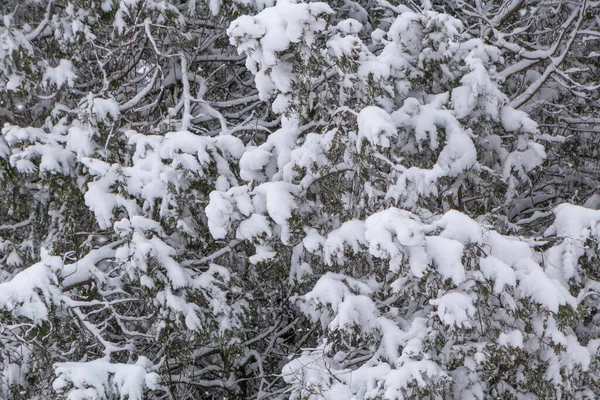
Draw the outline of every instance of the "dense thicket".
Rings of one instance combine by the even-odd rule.
[[[518,0],[390,2],[386,0],[318,2],[251,0],[14,0],[0,3],[0,193],[0,399],[401,399],[420,398],[443,399],[591,399],[600,394],[600,269],[598,250],[600,215],[598,118],[600,3],[585,0],[561,1]]]

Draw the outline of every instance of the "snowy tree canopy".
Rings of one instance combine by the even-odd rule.
[[[534,0],[440,1],[162,0],[13,0],[0,3],[0,367],[0,399],[136,400],[149,399],[512,399],[592,399],[600,395],[600,142],[598,135],[600,4],[584,0],[549,2]]]

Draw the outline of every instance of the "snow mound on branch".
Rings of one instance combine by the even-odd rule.
[[[3,137],[0,141],[0,154],[9,158],[11,165],[16,167],[20,172],[27,173],[33,173],[37,169],[33,161],[39,157],[39,172],[53,172],[68,175],[71,171],[74,164],[74,155],[68,147],[69,143],[65,146],[64,142],[65,138],[64,134],[67,129],[60,121],[48,133],[41,129],[30,127],[23,128],[7,124],[2,129],[2,133]],[[8,155],[8,151],[3,151],[3,142],[12,147],[12,154]]]
[[[238,160],[243,152],[244,146],[240,139],[230,136],[206,137],[195,135],[187,131],[170,132],[163,136],[141,134],[131,131],[129,141],[135,150],[130,167],[117,164],[111,165],[97,159],[82,157],[81,162],[88,167],[90,173],[96,178],[88,184],[88,190],[85,196],[86,205],[93,211],[100,226],[104,229],[110,227],[114,221],[113,212],[116,208],[126,209],[128,216],[135,216],[158,207],[160,217],[174,217],[171,207],[174,196],[169,188],[179,192],[189,189],[191,179],[204,178],[213,163],[221,177],[221,184],[227,188],[234,177],[228,162]],[[132,197],[141,200],[141,207]]]
[[[494,293],[498,294],[502,292],[506,286],[516,287],[516,275],[513,269],[502,261],[492,256],[488,256],[480,259],[480,268],[485,278],[494,281]]]
[[[477,153],[470,130],[464,128],[457,119],[451,110],[444,109],[450,99],[447,93],[437,95],[432,96],[427,104],[422,104],[416,98],[407,98],[402,107],[391,114],[392,119],[397,127],[401,130],[414,135],[416,147],[421,150],[425,141],[433,151],[442,148],[435,163],[430,169],[414,167],[407,168],[398,176],[396,184],[389,187],[387,197],[397,200],[403,197],[405,206],[411,207],[419,196],[431,196],[437,194],[437,182],[444,177],[455,177],[467,170],[478,168]],[[445,141],[441,142],[439,130],[443,129],[445,134]]]
[[[74,71],[74,66],[70,60],[61,59],[57,67],[48,67],[43,75],[42,82],[46,83],[50,82],[58,87],[60,87],[66,84],[70,87],[74,87],[74,80],[76,79],[76,75]]]
[[[20,76],[15,74],[11,74],[8,78],[8,82],[6,84],[6,90],[11,91],[18,92],[19,88],[23,82],[23,78]]]
[[[332,257],[337,256],[337,260],[339,263],[343,263],[344,257],[344,251],[348,246],[354,253],[358,253],[361,250],[362,246],[366,244],[364,221],[352,220],[344,223],[337,229],[332,231],[327,237],[324,243],[324,255],[326,263],[331,264],[333,260]]]
[[[292,217],[292,212],[296,205],[294,199],[294,194],[299,194],[299,189],[297,186],[284,182],[268,182],[260,185],[254,189],[254,193],[261,195],[264,198],[267,212],[274,222],[282,226],[287,226],[287,220]]]
[[[276,5],[265,9],[255,16],[242,16],[233,21],[227,31],[231,44],[237,47],[239,54],[247,54],[246,66],[255,76],[255,81],[261,100],[266,101],[276,89],[284,94],[291,90],[291,82],[295,79],[291,69],[291,65],[278,59],[277,53],[283,52],[293,44],[302,43],[308,46],[313,44],[316,33],[324,30],[327,22],[320,16],[334,13],[331,7],[325,3],[320,2],[308,3],[295,3],[285,0],[279,0]],[[285,95],[281,95],[276,103],[286,104]]]
[[[558,313],[560,305],[568,305],[576,309],[577,305],[576,299],[572,297],[568,290],[558,281],[549,277],[539,265],[532,260],[528,259],[524,259],[516,264],[515,268],[518,281],[518,288],[519,292],[522,297],[529,297],[534,301],[545,307],[551,312]]]
[[[266,235],[267,237],[271,237],[271,231],[270,224],[266,216],[259,214],[252,214],[249,218],[241,222],[236,232],[236,239],[249,240],[262,235]]]
[[[330,330],[344,329],[350,326],[355,326],[361,329],[368,330],[373,329],[376,324],[375,320],[378,314],[376,307],[368,296],[373,293],[373,289],[364,283],[344,275],[329,272],[321,277],[310,292],[298,298],[298,304],[302,311],[315,322],[319,320],[324,327],[328,325]]]
[[[212,191],[209,196],[210,200],[205,210],[208,221],[208,226],[212,236],[217,239],[225,238],[231,224],[235,220],[239,220],[242,216],[249,217],[255,210],[247,186],[240,186],[232,188],[225,192],[216,191]]]
[[[546,234],[555,234],[561,237],[566,237],[586,239],[590,234],[597,235],[600,233],[598,225],[600,221],[600,210],[595,210],[571,204],[559,204],[553,211],[556,217],[552,226]]]
[[[361,110],[358,116],[358,128],[357,151],[360,153],[362,145],[362,138],[366,139],[372,146],[380,146],[386,148],[390,146],[390,137],[393,137],[396,133],[396,129],[390,115],[384,110],[378,107],[370,106]]]
[[[431,257],[437,267],[439,272],[444,279],[451,279],[454,284],[458,285],[464,281],[466,276],[464,267],[461,260],[463,255],[464,248],[463,244],[458,241],[441,237],[431,236],[426,237],[426,251]]]
[[[470,319],[474,316],[476,311],[470,296],[461,292],[450,292],[436,299],[429,301],[432,305],[437,306],[437,315],[444,324],[451,326],[462,327],[460,326],[470,327],[471,324]]]
[[[464,244],[475,243],[481,243],[483,240],[483,233],[480,224],[476,222],[461,212],[454,210],[447,211],[434,226],[442,228],[441,237],[456,240]]]
[[[62,260],[58,257],[50,257],[25,269],[17,274],[9,281],[0,283],[0,310],[4,310],[12,314],[16,317],[24,317],[38,324],[42,322],[48,318],[48,305],[59,302],[62,292],[56,287],[57,283],[55,272],[59,270],[62,266]]]
[[[443,379],[448,375],[433,361],[424,359],[422,360],[415,360],[407,359],[399,368],[391,371],[385,378],[385,399],[406,399],[407,397],[403,394],[410,386],[415,385],[423,388],[429,385],[431,380]]]
[[[552,226],[546,231],[546,235],[555,235],[562,238],[562,243],[549,249],[546,253],[549,261],[549,265],[546,269],[549,274],[554,278],[562,280],[565,282],[574,277],[578,277],[577,269],[579,259],[586,253],[586,247],[585,242],[591,237],[597,237],[600,232],[599,228],[600,218],[600,210],[595,210],[570,204],[561,204],[552,211],[556,217]]]
[[[459,57],[463,57],[469,71],[460,79],[463,85],[452,90],[452,101],[454,110],[457,118],[461,119],[469,117],[476,117],[482,113],[496,122],[499,118],[499,110],[503,104],[508,103],[508,98],[500,90],[493,74],[490,73],[489,68],[491,61],[498,62],[500,59],[499,49],[485,44],[479,39],[471,39],[462,46],[457,55]]]
[[[476,165],[477,161],[477,156],[476,149],[470,137],[466,134],[454,134],[449,137],[445,146],[439,156],[437,163],[450,176],[457,176],[462,172]]]
[[[517,110],[512,107],[508,105],[503,107],[502,108],[500,114],[501,123],[506,131],[511,132],[521,131],[526,133],[535,134],[538,132],[538,127],[537,123],[530,118],[527,113],[520,110]]]
[[[254,181],[263,182],[267,177],[277,181],[284,173],[284,169],[291,159],[293,151],[297,151],[300,149],[294,149],[294,145],[300,133],[297,121],[293,119],[284,119],[282,122],[282,127],[269,135],[265,143],[257,147],[250,148],[241,156],[240,163],[240,177],[246,181]]]
[[[369,244],[369,251],[374,257],[391,258],[399,255],[400,251],[398,244],[405,246],[413,246],[421,244],[424,239],[422,225],[413,214],[407,211],[394,208],[391,208],[371,215],[365,222],[365,236]]]
[[[53,383],[53,389],[60,393],[67,391],[69,400],[99,399],[107,398],[111,393],[119,393],[121,398],[126,398],[130,400],[141,400],[145,398],[144,394],[147,389],[155,390],[159,389],[159,374],[147,370],[153,366],[146,357],[140,356],[135,364],[120,364],[112,363],[105,359],[99,359],[87,362],[72,362],[58,363],[53,366],[57,377]]]
[[[498,345],[503,346],[517,348],[523,348],[523,336],[522,332],[518,330],[515,330],[508,333],[501,333],[498,338]]]
[[[509,178],[511,170],[514,170],[522,176],[526,178],[526,173],[537,167],[541,166],[546,157],[545,149],[543,145],[532,141],[526,141],[521,137],[518,142],[518,149],[508,154],[504,161],[502,174],[505,179]]]
[[[116,120],[120,113],[119,106],[117,102],[111,99],[93,98],[93,110],[97,115],[100,119],[105,120],[110,116],[114,120]]]

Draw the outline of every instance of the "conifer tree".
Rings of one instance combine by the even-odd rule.
[[[371,1],[24,0],[0,4],[0,190],[0,399],[444,399],[587,399],[599,394],[600,296],[597,108],[598,4],[584,0],[551,3],[534,0],[389,2]]]

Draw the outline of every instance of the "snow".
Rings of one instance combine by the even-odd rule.
[[[459,328],[463,326],[469,328],[472,324],[471,320],[475,315],[476,311],[470,296],[461,292],[449,292],[438,298],[430,301],[430,304],[437,306],[437,314],[441,321],[448,326]]]
[[[419,14],[412,12],[405,12],[398,16],[389,29],[387,35],[390,41],[400,42],[410,53],[416,53],[420,45],[421,33],[420,32],[411,28],[419,25],[417,24],[423,20]]]
[[[356,254],[360,252],[362,248],[367,242],[365,238],[365,225],[363,221],[356,220],[352,220],[344,223],[337,229],[330,232],[323,244],[324,255],[326,263],[331,264],[333,260],[332,257],[337,256],[337,263],[343,263],[346,246],[350,248]]]
[[[8,79],[8,81],[6,84],[6,90],[17,92],[23,81],[23,78],[20,76],[15,74],[11,74]]]
[[[348,18],[341,21],[336,24],[335,29],[344,34],[357,34],[362,30],[363,26],[360,22],[353,18]]]
[[[258,214],[252,214],[249,218],[241,222],[238,227],[236,234],[236,239],[246,240],[250,240],[256,237],[263,236],[271,237],[271,231],[270,224],[268,220],[264,215]]]
[[[433,237],[426,237],[425,245],[426,251],[430,256],[436,265],[437,269],[444,279],[451,279],[454,284],[458,285],[464,281],[466,276],[464,267],[461,260],[463,255],[464,248],[463,244],[455,240],[435,236]]]
[[[549,234],[553,233],[559,236],[569,238],[579,238],[584,240],[588,238],[590,234],[596,235],[600,232],[597,225],[600,221],[600,210],[595,210],[583,207],[565,203],[557,206],[553,211],[556,217]]]
[[[456,176],[465,170],[469,169],[476,165],[477,161],[477,153],[474,145],[471,139],[465,134],[453,134],[448,139],[446,145],[440,154],[437,162],[443,170],[448,171],[448,175],[452,176]]]
[[[32,161],[36,161],[41,157],[39,161],[39,168],[40,172],[48,172],[65,174],[69,174],[72,169],[74,162],[72,153],[64,147],[64,137],[61,123],[54,126],[49,134],[43,130],[30,127],[26,128],[20,128],[6,123],[2,130],[6,144],[12,147],[17,147],[10,156],[7,152],[11,165],[15,166],[18,170],[24,173],[35,173],[39,169]]]
[[[12,267],[15,267],[23,265],[23,261],[17,251],[13,250],[9,255],[6,260],[6,264]]]
[[[128,211],[129,215],[137,215],[140,213],[139,208],[134,201],[111,193],[110,187],[121,181],[123,177],[123,172],[120,166],[112,165],[105,175],[93,182],[88,183],[88,191],[84,194],[85,202],[88,207],[95,215],[97,221],[101,229],[106,229],[112,226],[113,214],[113,210],[117,207],[122,207]]]
[[[426,387],[429,379],[434,380],[445,377],[446,373],[433,361],[424,359],[425,360],[407,360],[397,369],[392,370],[386,377],[384,385],[385,389],[385,397],[391,399],[397,398],[402,399],[407,398],[403,395],[403,391],[409,388],[409,385],[415,385],[421,387]]]
[[[455,210],[447,211],[434,226],[442,228],[440,235],[442,237],[459,241],[463,244],[475,243],[480,244],[483,240],[483,232],[481,226],[467,216],[460,212]]]
[[[367,324],[370,329],[373,323],[372,319],[376,317],[371,313],[376,312],[370,299],[366,296],[370,295],[373,291],[370,287],[363,283],[352,278],[339,274],[328,272],[321,277],[310,292],[301,297],[298,304],[301,309],[315,322],[320,320],[323,327],[328,325],[332,328],[342,328],[349,324],[362,326],[361,323]],[[350,315],[341,315],[339,319],[334,323],[329,313],[322,309],[321,305],[328,305],[338,316],[341,309]],[[358,299],[355,298],[358,296],[363,296]]]
[[[66,84],[70,87],[74,87],[74,81],[77,77],[74,71],[74,67],[73,63],[69,60],[61,59],[57,67],[47,67],[42,79],[42,81],[46,83],[49,82],[55,85],[55,86],[60,87]]]
[[[284,230],[287,229],[288,221],[292,216],[292,212],[295,207],[294,195],[299,193],[299,189],[298,187],[285,182],[268,182],[260,185],[254,189],[253,193],[260,195],[265,199],[266,209],[269,215],[273,220],[274,222],[283,227]],[[284,243],[288,241],[285,237],[286,233],[284,231],[282,239]]]
[[[336,312],[336,316],[331,322],[328,327],[332,331],[354,327],[363,331],[369,331],[375,329],[378,325],[376,320],[379,313],[374,303],[368,296],[360,295],[351,295],[347,294],[342,302],[338,306]]]
[[[61,268],[60,273],[62,279],[61,283],[63,287],[70,287],[79,283],[87,280],[94,276],[101,278],[103,274],[97,268],[98,263],[103,260],[109,259],[115,256],[115,249],[116,245],[113,242],[97,249],[92,250],[87,254],[76,262],[70,264],[66,264]]]
[[[381,80],[388,79],[391,74],[391,70],[389,65],[384,61],[379,58],[374,59],[362,62],[358,70],[358,76],[366,80],[371,79],[377,80]],[[384,148],[389,146],[382,145]]]
[[[531,299],[552,312],[558,313],[560,305],[568,305],[576,309],[577,305],[576,299],[573,298],[567,289],[556,280],[548,277],[540,266],[531,259],[524,259],[515,264],[515,269],[518,282],[518,291],[522,297],[531,297]]]
[[[550,277],[567,282],[576,276],[577,267],[579,260],[585,253],[585,242],[591,237],[596,237],[600,232],[597,225],[600,221],[600,211],[570,204],[559,204],[553,211],[555,218],[554,223],[546,230],[546,235],[556,235],[564,239],[561,243],[547,250],[546,255],[548,262],[548,267],[546,267],[546,272]]]
[[[422,226],[415,216],[408,211],[391,208],[369,216],[365,222],[365,236],[369,246],[369,251],[373,256],[383,258],[392,258],[397,256],[401,253],[398,244],[404,246],[413,246],[420,245],[423,240]]]
[[[67,149],[71,150],[76,154],[78,158],[82,158],[92,156],[96,149],[96,145],[93,140],[94,132],[81,125],[74,125],[69,128],[68,133],[68,142]]]
[[[490,245],[491,255],[495,257],[510,266],[514,266],[518,262],[522,260],[527,260],[533,258],[533,252],[527,243],[518,238],[505,236],[493,231],[488,231],[485,236],[485,242]]]
[[[295,140],[300,134],[298,127],[297,120],[282,120],[282,127],[269,135],[266,142],[258,147],[250,148],[245,152],[240,161],[240,176],[246,181],[250,181],[255,180],[261,182],[265,181],[265,174],[274,180],[278,180],[282,172],[291,159]]]
[[[101,120],[106,120],[109,115],[113,120],[116,120],[120,113],[118,103],[111,99],[93,98],[93,110]]]
[[[500,117],[502,125],[507,132],[513,132],[520,131],[525,133],[536,134],[538,131],[538,127],[537,123],[530,119],[528,115],[523,111],[514,109],[514,108],[508,105],[501,108]]]
[[[461,83],[465,86],[452,90],[452,97],[457,117],[461,119],[473,114],[476,115],[481,112],[486,116],[495,121],[499,120],[499,109],[504,103],[508,102],[508,98],[501,92],[493,80],[493,75],[490,75],[487,64],[493,59],[497,61],[500,57],[497,49],[487,46],[479,39],[472,39],[466,42],[462,50],[469,53],[464,56],[464,60],[470,71],[461,78]]]
[[[531,141],[525,142],[521,137],[519,140],[519,148],[508,155],[504,161],[503,172],[504,179],[508,179],[512,168],[523,176],[528,172],[541,165],[547,156],[543,145]]]
[[[507,333],[501,333],[498,338],[498,345],[515,348],[524,348],[523,340],[523,336],[522,332],[518,330],[515,330]]]
[[[397,183],[388,189],[387,197],[397,200],[402,199],[408,207],[414,206],[417,196],[432,196],[437,194],[437,182],[444,177],[456,177],[465,171],[478,168],[477,151],[472,139],[472,132],[464,128],[450,110],[445,109],[449,101],[448,92],[429,97],[429,103],[423,104],[417,99],[410,97],[404,100],[403,106],[390,114],[395,125],[402,130],[406,130],[415,140],[416,147],[421,151],[424,141],[428,141],[428,147],[435,151],[442,146],[435,164],[429,169],[414,167],[407,168],[398,176]],[[440,143],[438,128],[443,128],[445,132],[445,143]]]
[[[259,171],[263,169],[267,164],[270,160],[272,156],[270,152],[265,149],[261,148],[255,148],[253,149],[248,149],[242,156],[240,160],[240,167],[243,172],[242,178],[246,179],[248,181],[252,179],[252,175],[247,173],[246,171]]]
[[[62,264],[62,260],[58,257],[52,257],[46,259],[27,268],[18,273],[9,281],[0,283],[0,309],[11,313],[17,317],[24,317],[38,324],[48,319],[48,307],[52,304],[59,304],[61,297],[60,290],[56,289],[56,285],[57,281],[55,273],[59,270]]]
[[[235,215],[233,212],[236,206],[242,215],[249,216],[253,213],[254,207],[246,186],[240,187],[233,187],[225,192],[213,191],[208,195],[210,200],[205,210],[208,221],[208,226],[212,236],[217,239],[224,238],[228,231],[233,216],[239,218],[239,214]]]
[[[506,286],[515,287],[516,285],[516,273],[512,268],[496,257],[489,256],[480,259],[480,267],[484,277],[487,279],[492,281],[494,285],[494,293],[498,294],[502,293]]]
[[[458,119],[464,118],[470,115],[474,109],[476,105],[476,101],[471,96],[471,92],[472,88],[468,85],[464,85],[453,89],[451,96],[452,101],[454,110]]]
[[[317,230],[313,228],[309,228],[304,231],[306,235],[303,240],[303,244],[307,251],[311,253],[316,252],[319,248],[323,247],[325,242],[325,238],[319,234]]]
[[[275,258],[278,254],[269,246],[255,245],[255,254],[249,257],[248,260],[251,264],[255,264]]]
[[[201,330],[204,328],[203,324],[198,315],[200,308],[197,304],[187,302],[185,298],[177,295],[169,289],[163,291],[158,293],[156,297],[157,302],[165,306],[169,309],[176,313],[181,314],[184,318],[186,328],[192,331]]]
[[[73,385],[74,389],[69,390],[66,399],[71,400],[78,400],[104,398],[115,389],[120,394],[121,398],[127,398],[131,400],[142,400],[146,389],[158,389],[160,380],[158,373],[146,371],[150,360],[142,356],[138,358],[137,364],[117,364],[105,359],[99,359],[87,362],[74,362],[56,363],[54,367],[57,377],[53,384],[53,388],[60,393],[69,385]]]
[[[357,151],[360,153],[362,145],[362,138],[366,139],[372,146],[380,146],[386,148],[390,146],[390,138],[396,135],[396,129],[389,114],[384,110],[378,107],[370,106],[361,110],[358,116],[358,128]]]

